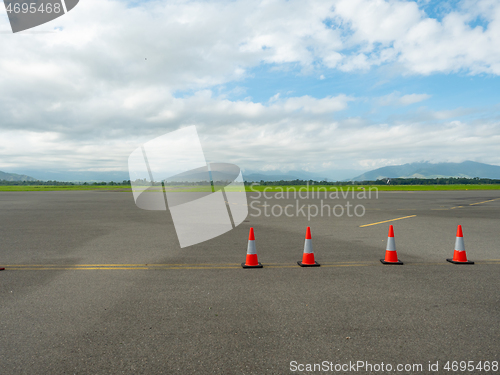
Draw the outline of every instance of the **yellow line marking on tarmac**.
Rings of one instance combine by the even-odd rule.
[[[90,266],[76,265],[1,265],[4,267],[11,269],[48,270],[65,270],[76,269],[81,270],[88,269],[92,270],[99,269],[111,270],[118,269],[122,270],[125,269],[228,269],[241,267],[241,263],[235,263],[233,264],[166,264],[129,265],[94,265]],[[332,267],[337,266],[342,266],[359,265],[361,262],[342,262],[338,263],[323,263],[324,266]],[[271,267],[298,267],[297,264],[269,263],[265,263],[266,266]]]
[[[476,203],[469,204],[470,206],[475,205],[476,205],[480,204],[494,201],[500,199],[500,198],[496,198],[494,199],[485,201]]]
[[[371,264],[347,264],[331,265],[321,264],[321,267],[325,268],[338,267],[359,267],[368,266]],[[296,263],[295,265],[279,266],[267,266],[267,264],[263,264],[264,267],[267,268],[296,268],[298,269],[303,267],[299,267]]]
[[[500,264],[500,259],[485,259],[487,260],[483,260],[475,261],[476,264]]]
[[[496,198],[494,199],[485,201],[474,203],[469,204],[469,206],[472,206],[481,204],[490,202],[495,201],[499,199],[500,199],[500,198]],[[455,207],[446,208],[442,208],[430,209],[433,210],[449,210],[459,208],[463,208],[466,206],[453,206]]]
[[[5,271],[26,271],[71,270],[198,270],[221,269],[240,269],[241,265],[201,265],[197,266],[188,264],[180,266],[170,265],[161,265],[126,266],[116,266],[114,267],[104,266],[82,267],[77,265],[72,266],[26,265],[11,266],[5,265],[0,265],[1,267],[5,267]],[[367,261],[361,262],[357,262],[321,263],[321,268],[344,267],[353,267],[382,266],[376,261]],[[442,260],[442,262],[404,262],[408,266],[435,266],[440,265],[447,266],[450,264]],[[295,263],[290,264],[276,263],[263,263],[264,268],[301,268]],[[475,261],[477,265],[500,265],[500,259],[488,259]]]
[[[447,264],[445,265],[451,264],[447,262],[421,262],[409,263],[405,261],[404,264],[407,265],[412,265],[410,266],[417,265],[415,266],[427,265],[432,266],[443,265]]]
[[[146,269],[153,270],[182,270],[180,269],[189,270],[198,270],[219,269],[237,269],[241,268],[241,264],[237,266],[222,266],[216,267],[218,266],[214,266],[200,267],[202,266],[196,267],[162,267],[148,268]]]
[[[96,268],[108,267],[112,268],[119,267],[128,267],[126,268],[135,267],[204,267],[215,266],[219,267],[224,266],[240,266],[241,263],[192,263],[194,264],[186,263],[147,263],[145,264],[14,264],[0,265],[3,267],[29,267],[34,268],[39,267],[52,268],[56,268],[60,267],[65,268],[73,268],[77,267],[79,268],[98,267]],[[341,262],[325,262],[322,264],[328,264],[332,265],[339,264],[362,263],[358,261],[345,261]],[[266,262],[267,265],[287,265],[286,263],[278,262]]]
[[[494,199],[485,201],[474,203],[469,204],[469,206],[472,206],[481,204],[489,202],[495,201],[499,199],[500,199],[500,198],[496,198]],[[465,207],[463,206],[454,206],[456,207],[452,207],[449,209],[461,208]]]
[[[359,261],[345,262],[321,262],[321,265],[327,265],[344,264],[348,264],[352,263],[356,264],[367,263],[372,263],[368,261],[369,262],[363,261],[365,262],[361,262],[358,260]],[[268,264],[267,262],[266,264]]]
[[[415,263],[404,261],[404,264],[410,266],[431,266],[446,265],[450,265],[450,263],[446,262],[415,262]],[[477,261],[473,259],[468,259],[474,261],[476,265],[487,265],[500,264],[500,262],[482,261]]]
[[[146,267],[64,267],[66,268],[59,267],[55,268],[47,267],[38,267],[34,268],[30,267],[15,267],[11,268],[7,267],[6,270],[13,271],[35,271],[58,270],[192,270],[227,269],[225,270],[234,269],[239,269],[242,267],[241,266],[223,267],[176,267],[156,267],[152,268]],[[368,266],[371,264],[349,264],[329,265],[321,265],[321,267],[331,268],[332,267],[353,267]],[[300,267],[296,264],[276,266],[265,264],[264,265],[265,268],[295,268],[299,269]]]
[[[477,264],[484,265],[500,265],[500,262],[489,262],[477,261],[473,261]]]
[[[365,227],[380,224],[394,221],[409,218],[415,217],[418,215],[409,215],[411,216],[407,216],[393,219],[377,222],[369,224],[362,225],[359,227]]]
[[[134,270],[141,269],[145,270],[149,269],[146,267],[34,267],[36,268],[30,267],[5,267],[6,270],[37,270],[35,271],[44,270]]]
[[[188,264],[160,264],[152,263],[150,264],[77,264],[73,265],[67,264],[45,264],[21,265],[5,265],[2,267],[78,267],[82,268],[89,267],[160,267],[183,266],[235,266],[240,264],[238,263],[215,263],[217,264],[210,263]]]

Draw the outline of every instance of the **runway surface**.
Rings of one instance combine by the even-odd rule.
[[[232,231],[203,243],[181,250],[169,212],[139,210],[130,193],[88,191],[84,192],[0,192],[0,266],[7,269],[0,272],[0,374],[112,373],[147,374],[155,373],[274,374],[293,373],[294,366],[327,362],[333,365],[366,360],[372,364],[422,364],[424,373],[429,373],[428,364],[439,362],[439,373],[489,373],[484,371],[456,372],[443,370],[447,361],[500,361],[500,341],[500,191],[381,192],[365,199],[356,192],[345,197],[313,196],[282,199],[274,194],[257,198],[255,193],[247,193],[251,206],[246,221]],[[457,224],[462,224],[468,258],[477,262],[471,266],[446,263],[453,254]],[[389,224],[394,226],[398,254],[404,266],[384,266],[378,260],[384,256]],[[295,262],[301,260],[306,226],[310,226],[316,259],[322,266],[318,268],[299,268]],[[258,256],[264,269],[243,269],[249,228],[254,226]],[[351,204],[351,216],[327,214],[325,205],[346,207]],[[307,209],[323,205],[324,212],[308,219]],[[416,371],[391,371],[408,375]],[[361,367],[359,373],[372,373]]]

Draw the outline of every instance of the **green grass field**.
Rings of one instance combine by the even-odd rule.
[[[0,192],[9,191],[73,191],[97,190],[112,191],[131,191],[130,186],[122,186],[86,185],[59,185],[55,186],[51,185],[43,185],[21,186],[10,186],[0,186]]]
[[[435,191],[444,190],[442,191],[451,190],[500,190],[500,184],[492,185],[494,184],[482,185],[460,185],[455,185],[378,185],[358,185],[336,186],[329,185],[289,186],[260,186],[246,187],[246,191],[252,191],[251,188],[255,191],[263,191],[265,190],[271,192],[288,191],[286,190],[292,191],[302,189],[302,191],[318,191],[318,189],[329,191],[350,191],[354,190],[357,191],[373,189],[378,189],[378,191]]]
[[[266,191],[270,192],[289,191],[319,191],[342,191],[360,191],[364,189],[368,190],[377,188],[380,191],[438,191],[461,190],[500,190],[500,184],[492,185],[403,185],[389,186],[385,185],[375,186],[367,186],[353,185],[343,186],[321,185],[308,186],[304,185],[284,186],[246,186],[246,192],[257,191]],[[34,185],[32,186],[0,186],[0,192],[15,191],[86,191],[88,190],[107,191],[131,192],[131,186],[111,185],[64,185],[60,186],[42,185]],[[167,186],[168,191],[181,191],[198,192],[207,191],[209,187],[183,186],[176,187],[174,186]],[[241,191],[243,187],[234,187],[231,189],[226,189],[226,191]]]

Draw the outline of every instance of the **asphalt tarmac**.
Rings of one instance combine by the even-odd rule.
[[[206,242],[181,249],[168,211],[147,211],[136,208],[130,192],[0,192],[0,266],[7,268],[0,273],[0,374],[195,374],[380,373],[410,374],[421,373],[495,373],[493,361],[500,361],[500,191],[468,191],[436,192],[383,192],[364,198],[361,191],[345,197],[317,196],[281,198],[272,193],[257,199],[257,193],[249,193],[249,214],[246,221],[230,232]],[[466,251],[474,265],[453,265],[444,260],[453,256],[457,224],[462,224]],[[315,254],[321,268],[301,268],[295,263],[302,258],[306,226],[310,226]],[[257,252],[263,269],[242,269],[250,226],[255,229]],[[389,224],[394,226],[397,251],[404,266],[382,266]],[[460,371],[460,361],[473,361],[474,370]],[[490,371],[476,369],[479,362],[490,365]],[[328,216],[325,205],[338,208]],[[316,211],[323,204],[323,213],[307,218]],[[451,370],[454,360],[459,371]],[[450,372],[444,368],[449,360]]]

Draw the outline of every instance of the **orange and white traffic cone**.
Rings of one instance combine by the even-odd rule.
[[[446,259],[448,262],[456,264],[474,264],[473,260],[468,262],[465,249],[464,244],[462,229],[461,225],[458,225],[456,237],[455,247],[453,259]]]
[[[390,225],[389,230],[387,244],[386,248],[385,259],[380,259],[381,263],[386,264],[390,264],[403,265],[404,263],[399,260],[397,254],[394,235],[393,225]]]
[[[252,227],[250,229],[247,249],[246,262],[241,264],[243,268],[263,268],[262,264],[258,262],[258,259],[256,251],[255,240],[254,231]]]
[[[321,265],[315,261],[313,249],[312,242],[310,227],[307,227],[304,248],[303,257],[302,261],[298,261],[297,263],[302,267],[317,267]]]

